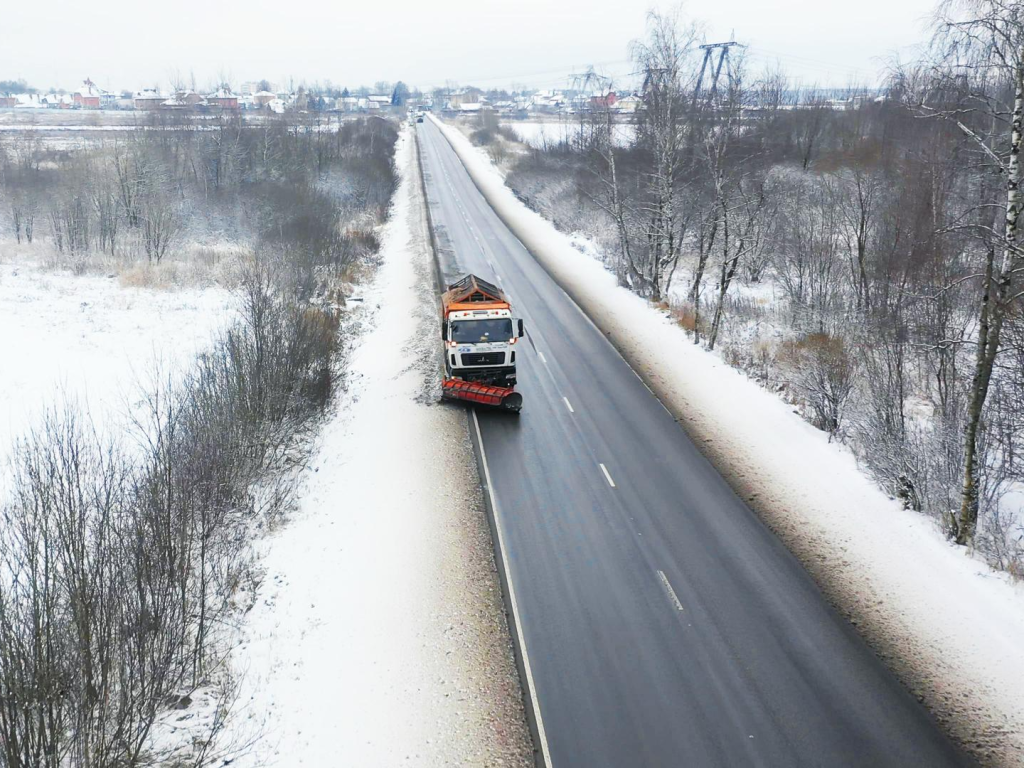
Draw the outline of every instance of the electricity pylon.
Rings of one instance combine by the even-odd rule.
[[[716,51],[718,51],[717,64],[714,64],[714,71],[711,81],[711,85],[705,100],[709,103],[713,104],[718,94],[718,84],[722,69],[724,64],[730,85],[733,79],[730,56],[730,48],[735,47],[746,47],[739,43],[734,41],[720,43],[704,44],[699,47],[704,51],[704,55],[694,94],[695,105],[701,98],[704,76],[709,64],[712,60]]]

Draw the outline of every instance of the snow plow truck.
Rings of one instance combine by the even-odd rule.
[[[514,319],[510,302],[500,288],[472,274],[468,274],[448,287],[441,297],[442,313],[442,335],[445,359],[442,398],[490,406],[517,413],[522,409],[522,396],[514,390],[516,382],[516,341],[524,335],[522,319]]]

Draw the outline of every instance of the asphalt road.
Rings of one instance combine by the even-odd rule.
[[[554,766],[943,766],[967,764],[927,713],[825,600],[803,568],[725,482],[616,351],[501,222],[483,198],[439,129],[429,121],[417,125],[428,199],[447,273],[473,272],[504,287],[529,334],[518,345],[518,377],[525,404],[520,417],[479,411],[478,420],[501,536],[550,762]]]

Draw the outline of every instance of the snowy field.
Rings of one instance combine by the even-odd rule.
[[[579,122],[565,121],[508,121],[501,124],[506,127],[511,128],[525,144],[538,148],[572,139],[578,136],[580,131]],[[615,143],[619,146],[625,146],[631,143],[635,135],[635,127],[631,123],[615,123],[614,130]]]
[[[931,521],[888,498],[857,465],[852,454],[801,419],[782,400],[693,343],[665,314],[617,284],[614,277],[596,260],[584,254],[549,223],[518,201],[485,155],[456,130],[440,126],[501,218],[605,333],[615,339],[621,352],[739,491],[801,559],[825,591],[904,680],[958,738],[997,764],[1024,764],[1024,587],[947,542]]]
[[[242,685],[225,742],[254,745],[231,763],[240,766],[532,765],[532,753],[464,409],[438,405],[436,304],[414,144],[407,129],[396,150],[401,181],[383,238],[382,266],[344,330],[351,346],[347,387],[311,461],[295,516],[264,542],[263,579],[233,660]]]
[[[39,422],[47,409],[67,400],[86,406],[97,427],[119,430],[139,398],[139,384],[148,384],[158,368],[167,373],[191,361],[232,316],[233,301],[229,292],[217,288],[166,290],[122,288],[118,279],[111,277],[77,276],[44,271],[23,256],[0,264],[0,446],[0,467],[6,464],[14,441]]]

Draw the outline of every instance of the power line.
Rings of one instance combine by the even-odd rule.
[[[467,78],[465,82],[472,83],[484,83],[498,81],[514,81],[523,80],[527,78],[551,74],[557,74],[561,75],[560,80],[564,80],[567,73],[571,74],[576,68],[575,64],[568,66],[558,67],[527,73],[521,73],[480,78],[481,77]],[[611,66],[631,63],[631,59],[623,59],[614,61],[598,62],[594,63],[591,68],[598,67]]]

